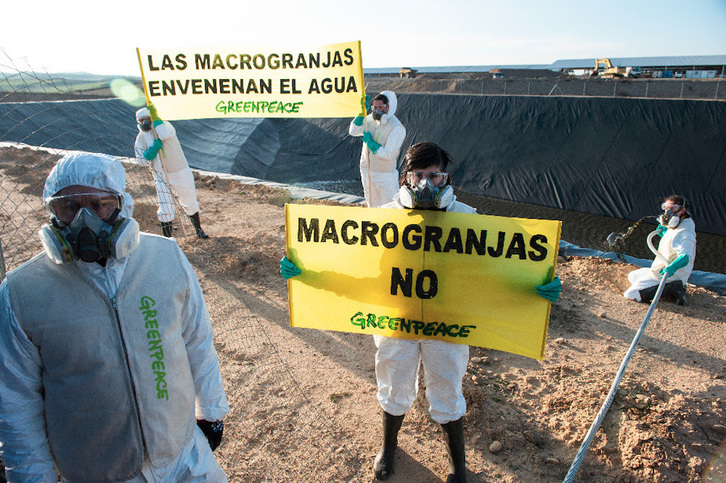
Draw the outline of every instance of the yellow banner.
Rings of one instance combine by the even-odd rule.
[[[364,85],[360,41],[307,48],[236,47],[202,48],[136,48],[147,101],[153,102],[162,118],[168,120],[241,117],[272,118],[284,118],[355,117],[361,110],[361,98],[364,94]]]
[[[285,209],[286,221],[287,256],[303,272],[288,282],[291,326],[379,335],[408,339],[434,339],[500,350],[543,360],[551,303],[536,293],[535,286],[550,282],[554,274],[562,222],[443,212],[394,209],[287,204]]]

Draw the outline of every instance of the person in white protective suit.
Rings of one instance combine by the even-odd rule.
[[[149,104],[149,108],[144,107],[136,111],[137,126],[139,131],[135,141],[135,156],[140,165],[146,165],[153,161],[154,178],[158,200],[157,216],[161,224],[162,232],[167,237],[173,236],[173,220],[175,216],[175,210],[171,191],[175,194],[195,229],[197,236],[204,239],[209,238],[201,227],[199,212],[200,208],[197,199],[193,173],[189,166],[176,134],[175,128],[168,122],[161,120],[153,104]]]
[[[363,136],[363,144],[360,160],[360,170],[365,199],[368,207],[378,207],[389,202],[398,191],[398,184],[399,174],[397,170],[397,162],[406,133],[405,128],[395,115],[397,107],[397,97],[392,91],[384,91],[373,98],[372,110],[371,114],[366,115],[366,102],[362,100],[362,108],[363,112],[352,121],[349,127],[349,134],[353,136]]]
[[[678,305],[686,305],[686,285],[694,266],[696,251],[696,235],[695,224],[689,212],[689,203],[683,196],[673,195],[666,198],[661,205],[663,212],[659,217],[659,224],[656,230],[661,239],[658,245],[658,251],[668,262],[667,264],[657,256],[651,266],[638,269],[629,273],[628,278],[631,285],[623,294],[626,298],[640,302],[650,303],[655,295],[663,275],[667,273],[668,279],[661,295],[666,299],[674,299]]]
[[[383,412],[383,443],[373,465],[376,479],[385,480],[394,472],[394,458],[397,447],[397,436],[406,413],[411,407],[417,395],[419,366],[423,366],[430,416],[442,427],[449,459],[447,482],[465,482],[464,415],[467,407],[462,392],[462,381],[468,365],[469,346],[431,339],[410,340],[374,335],[376,347],[375,366],[378,387],[377,398]],[[421,142],[410,147],[405,156],[406,165],[400,180],[400,188],[393,200],[381,208],[437,210],[451,212],[476,214],[475,208],[456,200],[447,168],[450,161],[450,155],[435,143]],[[562,288],[559,277],[548,284],[536,287],[537,293],[554,303],[559,297]],[[280,266],[281,275],[287,279],[302,273],[287,257],[283,257]]]
[[[212,451],[221,442],[224,416],[229,412],[213,341],[212,325],[198,279],[175,240],[142,232],[133,217],[133,201],[125,190],[126,180],[123,165],[111,156],[77,152],[63,157],[49,173],[42,196],[52,219],[38,232],[45,250],[9,273],[0,285],[0,451],[8,481],[80,481],[175,482],[192,481],[223,482],[228,481]]]

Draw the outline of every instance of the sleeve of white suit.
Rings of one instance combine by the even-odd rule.
[[[224,390],[217,354],[213,342],[213,331],[208,310],[202,292],[199,282],[190,264],[179,248],[178,250],[181,262],[186,272],[189,285],[189,291],[182,310],[183,324],[183,335],[194,381],[196,396],[196,418],[211,421],[221,420],[230,411]]]
[[[165,121],[155,126],[155,130],[158,137],[160,139],[163,141],[170,138],[174,137],[176,134],[175,129],[171,123]]]
[[[395,128],[389,135],[385,144],[384,144],[376,151],[375,156],[382,159],[389,160],[396,160],[400,153],[406,134],[406,129],[402,125]]]
[[[356,137],[359,137],[363,135],[365,128],[366,123],[364,119],[364,121],[360,126],[355,124],[354,120],[350,122],[349,129],[349,135]]]
[[[8,481],[57,482],[57,476],[46,435],[42,381],[42,362],[36,346],[29,340],[16,319],[10,303],[9,293],[6,281],[0,285],[0,452]]]
[[[138,164],[145,166],[150,162],[144,157],[145,151],[149,148],[144,137],[143,133],[139,133],[137,136],[134,147],[135,154],[135,158]]]

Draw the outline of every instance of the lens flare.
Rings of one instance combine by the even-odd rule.
[[[140,107],[146,104],[145,97],[143,91],[126,79],[122,78],[118,78],[111,81],[110,88],[113,94],[118,98],[135,107]]]

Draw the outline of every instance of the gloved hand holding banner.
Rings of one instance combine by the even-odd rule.
[[[291,326],[414,339],[430,338],[505,351],[543,360],[551,302],[539,295],[535,287],[552,281],[557,258],[561,221],[535,220],[448,212],[288,204],[286,208],[287,257],[302,273],[288,280]]]
[[[216,48],[204,47],[174,48],[136,48],[147,100],[153,103],[166,120],[242,117],[271,118],[284,118],[355,117],[361,111],[361,97],[365,98],[360,41],[305,48],[295,46],[279,47],[229,46]]]

